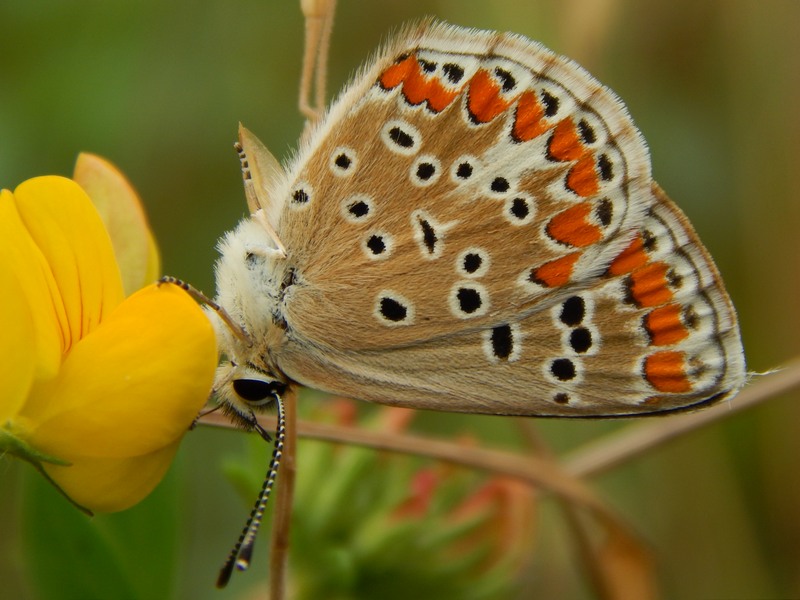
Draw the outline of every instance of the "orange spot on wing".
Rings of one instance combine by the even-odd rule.
[[[599,193],[599,184],[598,175],[595,166],[595,160],[592,152],[586,152],[570,170],[567,175],[566,180],[566,187],[582,197],[589,197]]]
[[[468,104],[469,113],[477,123],[485,123],[490,121],[507,109],[510,103],[499,95],[500,86],[490,75],[486,70],[481,69],[477,71],[470,81],[469,87]]]
[[[543,109],[535,93],[531,91],[526,91],[520,97],[517,106],[515,116],[515,121],[512,130],[512,136],[514,140],[521,142],[530,140],[540,135],[546,131],[546,125],[543,119],[544,113]]]
[[[409,102],[414,105],[420,104],[426,100],[428,95],[429,84],[428,80],[423,73],[420,64],[415,60],[412,68],[410,68],[403,84],[403,94]]]
[[[549,153],[550,157],[558,161],[571,161],[578,160],[583,155],[584,149],[579,137],[574,121],[570,118],[565,118],[556,125],[549,143]]]
[[[565,118],[556,125],[548,144],[548,158],[559,162],[577,161],[571,168],[566,177],[566,187],[582,197],[589,197],[599,192],[599,181],[593,153],[586,150],[580,139],[575,122],[570,118]]]
[[[672,298],[672,293],[668,286],[666,275],[669,267],[664,263],[658,262],[656,263],[649,263],[633,271],[630,276],[629,291],[632,299],[639,307],[653,307],[668,303]]]
[[[631,242],[610,264],[608,270],[609,275],[616,276],[628,273],[641,266],[647,262],[648,258],[641,235],[637,235]]]
[[[550,237],[558,242],[576,247],[584,247],[595,243],[601,240],[603,236],[600,227],[588,221],[592,208],[592,202],[584,202],[563,211],[552,218],[546,227],[546,232]]]
[[[546,287],[558,287],[568,283],[572,275],[574,266],[581,253],[575,252],[573,253],[546,263],[539,267],[532,269],[529,277],[532,282],[537,283]]]
[[[681,319],[681,306],[673,303],[653,310],[644,317],[644,325],[650,336],[652,344],[656,346],[662,346],[674,344],[688,337],[689,333]]]
[[[381,85],[385,89],[392,89],[402,84],[402,92],[407,101],[414,106],[427,101],[430,108],[436,112],[442,112],[458,95],[460,90],[453,90],[445,88],[437,78],[425,75],[419,63],[414,56],[410,56],[401,62],[393,65],[384,71],[379,80]]]
[[[412,69],[419,69],[417,61],[414,56],[408,56],[404,60],[389,67],[382,73],[379,79],[380,85],[385,89],[393,89],[405,81]]]
[[[684,393],[691,390],[691,385],[686,373],[684,352],[675,351],[661,351],[648,356],[644,362],[644,374],[646,379],[657,391],[670,393]]]
[[[429,84],[427,99],[429,107],[436,112],[440,112],[446,108],[459,94],[459,90],[451,90],[444,88],[437,79],[432,79]]]

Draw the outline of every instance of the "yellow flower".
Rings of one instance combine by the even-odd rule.
[[[126,231],[114,245],[104,223],[86,192],[73,180],[54,176],[38,177],[22,183],[14,191],[0,190],[0,330],[0,455],[7,451],[34,464],[76,504],[89,510],[107,512],[126,509],[144,498],[163,477],[181,439],[209,394],[217,361],[214,333],[204,313],[185,292],[171,285],[145,287],[126,299],[123,284],[131,290],[154,278],[158,265],[157,253],[134,192],[118,171],[99,158],[82,155],[75,176],[99,204],[112,233]]]

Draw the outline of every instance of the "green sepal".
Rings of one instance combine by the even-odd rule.
[[[74,501],[47,473],[43,467],[43,463],[47,463],[62,466],[72,466],[70,462],[42,452],[16,436],[6,429],[0,427],[0,456],[7,455],[14,456],[29,463],[74,506],[81,511],[89,516],[93,516],[93,512]]]
[[[10,454],[40,467],[42,462],[63,466],[71,466],[70,462],[44,453],[33,447],[3,427],[0,431],[0,454]]]

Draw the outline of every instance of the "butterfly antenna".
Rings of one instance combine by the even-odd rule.
[[[277,426],[272,455],[267,474],[254,506],[249,516],[245,526],[237,542],[231,551],[224,565],[220,571],[216,584],[216,588],[222,588],[226,586],[233,572],[234,567],[241,571],[246,570],[249,566],[257,533],[275,481],[282,456],[285,436],[285,419],[283,405],[280,396],[276,395],[277,417]]]

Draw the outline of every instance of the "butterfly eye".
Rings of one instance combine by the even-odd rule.
[[[277,381],[267,381],[255,379],[235,379],[232,384],[235,393],[246,402],[254,404],[262,404],[266,400],[272,400],[275,396],[280,395],[285,391],[286,385]]]

